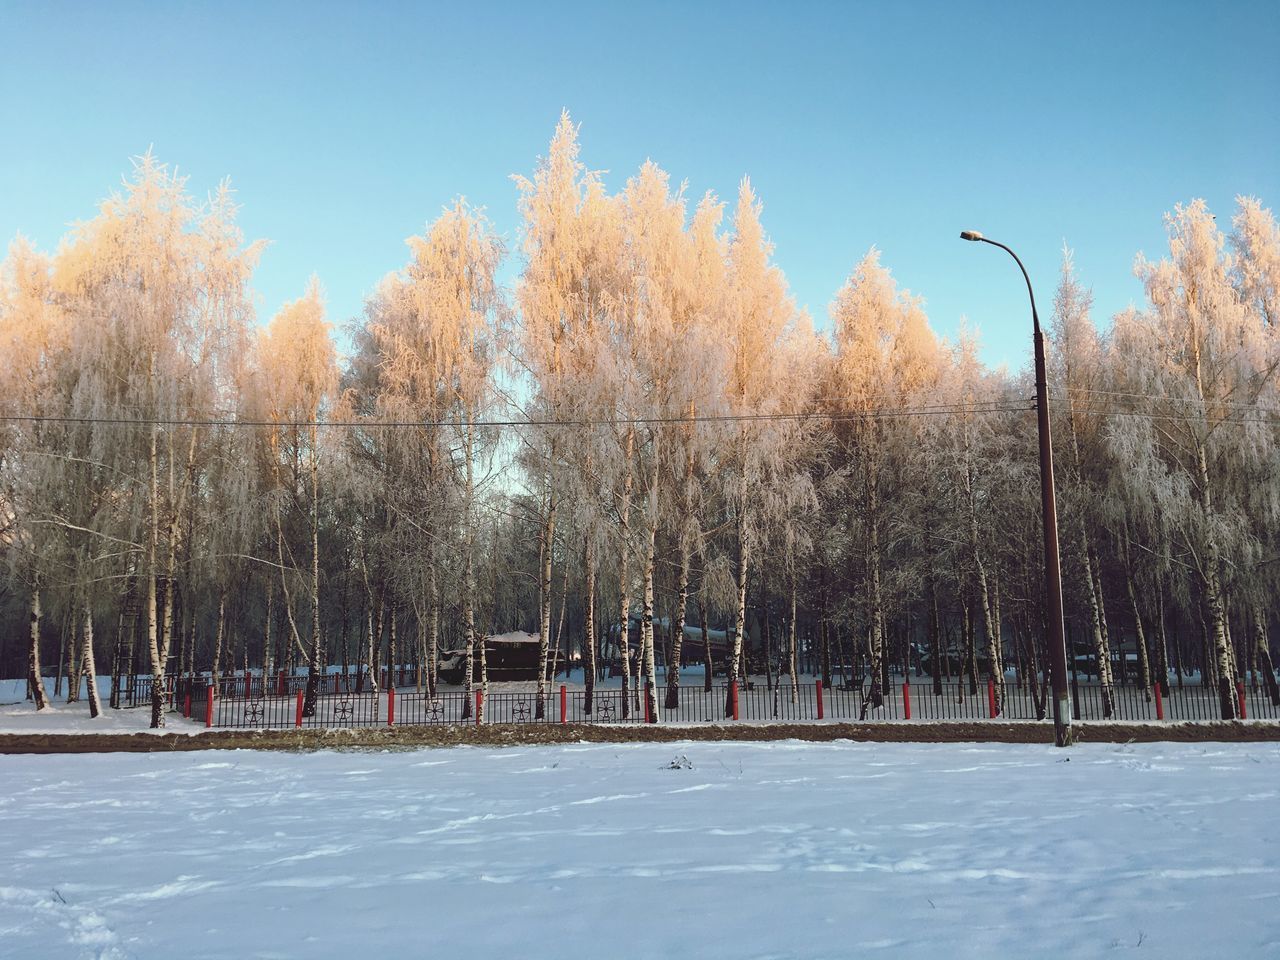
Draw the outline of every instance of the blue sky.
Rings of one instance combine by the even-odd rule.
[[[964,314],[981,330],[987,361],[1021,366],[1029,348],[1025,298],[1015,266],[998,250],[959,241],[961,228],[979,229],[1022,253],[1047,314],[1065,239],[1104,319],[1142,295],[1130,269],[1137,250],[1158,256],[1165,241],[1161,216],[1181,201],[1203,196],[1226,225],[1237,193],[1280,202],[1280,3],[1215,2],[1043,3],[448,3],[31,3],[0,0],[0,240],[22,232],[50,249],[72,221],[87,218],[149,144],[202,194],[228,175],[238,192],[246,236],[272,240],[256,278],[263,319],[320,275],[334,321],[353,317],[377,280],[408,257],[404,243],[458,194],[483,207],[514,250],[518,223],[513,173],[530,173],[566,106],[580,125],[584,160],[616,188],[649,157],[698,197],[707,189],[732,199],[740,176],[750,175],[765,205],[764,221],[797,300],[824,326],[830,298],[872,243],[901,284],[924,296],[935,329],[952,334]]]

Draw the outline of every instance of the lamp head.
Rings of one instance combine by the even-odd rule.
[[[983,235],[978,231],[965,230],[960,233],[961,238],[968,241],[979,241],[983,239]]]

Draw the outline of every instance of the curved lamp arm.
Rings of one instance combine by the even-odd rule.
[[[997,247],[1008,253],[1018,265],[1021,271],[1028,290],[1032,309],[1034,329],[1038,334],[1040,327],[1034,294],[1029,276],[1023,263],[1014,251],[1002,243],[987,238],[977,231],[962,231],[960,235],[962,239],[978,242],[983,242]]]

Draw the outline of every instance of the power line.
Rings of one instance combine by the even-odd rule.
[[[454,419],[432,420],[381,420],[370,418],[335,420],[285,421],[237,418],[232,416],[198,417],[132,417],[82,416],[0,413],[0,422],[19,423],[135,427],[242,428],[286,430],[331,428],[362,430],[433,429],[475,430],[606,426],[610,427],[818,421],[844,422],[937,416],[1013,414],[1032,410],[1032,400],[1008,399],[930,404],[907,407],[858,410],[692,415],[636,417],[585,417],[487,420],[468,422]],[[1228,423],[1274,423],[1280,421],[1280,410],[1261,405],[1208,402],[1208,406],[1227,407],[1232,411],[1220,419]],[[1185,421],[1187,416],[1119,408],[1113,402],[1105,405],[1086,398],[1079,411],[1101,415],[1169,421]],[[1086,394],[1199,404],[1194,400],[1149,394],[1086,390]],[[1066,397],[1055,395],[1050,398],[1057,403],[1068,402]],[[1255,411],[1257,415],[1239,415],[1235,412]]]
[[[863,419],[886,419],[902,417],[1026,412],[1030,407],[1021,404],[1013,405],[1006,400],[971,404],[949,404],[890,410],[711,415],[648,417],[493,420],[470,422],[451,420],[403,420],[389,421],[371,420],[270,421],[227,418],[139,418],[14,414],[0,414],[0,422],[150,427],[240,427],[278,429],[340,428],[355,429],[480,429],[532,427],[630,426],[682,424],[823,420],[845,422]]]
[[[1194,414],[1191,410],[1184,413],[1161,413],[1130,409],[1121,409],[1114,406],[1106,406],[1087,400],[1075,408],[1075,412],[1114,417],[1133,417],[1154,420],[1177,422],[1193,422]],[[1280,411],[1264,406],[1237,404],[1222,404],[1230,409],[1223,416],[1210,418],[1216,423],[1280,423]],[[1058,403],[1066,403],[1065,397],[1053,396],[1051,400]],[[1260,415],[1253,416],[1243,415],[1246,410],[1259,411]],[[1214,404],[1205,404],[1210,407]]]
[[[1140,411],[1093,409],[1092,412],[1114,417],[1127,417],[1161,421],[1186,423],[1192,422],[1188,417],[1175,414],[1160,414]],[[1214,423],[1238,424],[1251,423],[1276,424],[1280,426],[1280,415],[1258,417],[1230,416],[1215,420]]]
[[[1165,394],[1111,391],[1088,388],[1070,388],[1076,392],[1097,395],[1151,400],[1159,402],[1193,404],[1217,407],[1228,407],[1251,410],[1262,410],[1280,415],[1280,407],[1272,407],[1264,404],[1207,399],[1176,397]],[[1051,399],[1066,403],[1069,397],[1055,396]]]

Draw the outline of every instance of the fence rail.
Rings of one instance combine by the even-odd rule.
[[[540,703],[536,692],[492,689],[487,699],[477,690],[470,697],[460,691],[374,690],[353,676],[331,674],[321,677],[313,705],[305,701],[306,676],[245,676],[220,678],[215,686],[208,677],[166,679],[167,708],[205,721],[209,727],[259,729],[445,725],[477,722],[504,724],[552,723],[641,723],[654,719],[642,689],[596,688],[589,699],[585,690],[551,685]],[[889,684],[878,706],[871,702],[869,685],[834,685],[825,688],[810,678],[793,683],[786,677],[771,687],[762,683],[681,686],[673,706],[668,707],[668,691],[661,685],[654,691],[653,708],[662,722],[688,724],[731,721],[778,722],[911,720],[916,721],[1045,721],[1049,703],[1046,695],[1008,681],[1002,693],[992,684],[913,682]],[[1073,719],[1083,721],[1214,721],[1222,716],[1216,688],[1201,685],[1171,686],[1165,695],[1133,686],[1114,686],[1109,706],[1099,685],[1090,684],[1071,687]],[[1263,688],[1241,683],[1237,688],[1236,712],[1248,719],[1280,720],[1280,709]],[[150,704],[151,677],[138,677],[132,685],[127,704]]]

